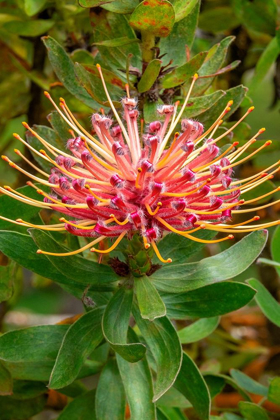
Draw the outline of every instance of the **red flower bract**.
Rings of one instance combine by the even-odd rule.
[[[238,123],[218,137],[214,136],[224,116],[230,109],[232,102],[228,103],[225,109],[211,127],[204,132],[203,126],[199,122],[188,119],[181,119],[191,93],[192,88],[198,76],[194,76],[189,92],[182,106],[178,112],[178,104],[161,106],[158,111],[163,118],[163,122],[155,121],[149,124],[145,133],[139,132],[137,104],[136,100],[130,97],[127,86],[127,97],[122,100],[124,115],[123,121],[114,107],[105,84],[100,66],[97,66],[109,102],[116,119],[116,124],[104,114],[94,114],[91,118],[96,137],[85,131],[72,114],[63,99],[58,107],[47,92],[46,94],[69,127],[74,136],[66,142],[69,153],[61,151],[45,140],[27,124],[23,124],[42,144],[45,149],[38,152],[16,134],[14,136],[21,141],[35,153],[54,165],[49,175],[30,162],[30,164],[48,180],[41,179],[28,173],[4,156],[2,157],[13,167],[24,173],[36,181],[51,188],[50,195],[39,189],[31,181],[27,183],[44,196],[44,202],[31,199],[8,187],[1,188],[2,192],[28,204],[57,211],[66,215],[67,219],[61,218],[62,223],[50,226],[34,225],[20,219],[11,222],[53,231],[65,230],[75,235],[93,238],[95,239],[78,250],[61,254],[54,254],[47,251],[38,250],[39,253],[64,256],[79,253],[88,248],[99,253],[107,253],[114,249],[126,234],[131,235],[137,232],[142,236],[146,249],[151,245],[162,262],[171,262],[171,259],[164,260],[159,253],[156,243],[166,232],[173,232],[183,236],[187,239],[205,243],[218,242],[232,238],[234,232],[246,232],[277,224],[279,221],[258,225],[247,225],[260,217],[256,216],[238,225],[227,225],[233,214],[253,211],[272,205],[272,203],[247,210],[240,209],[242,205],[257,201],[261,196],[246,202],[241,198],[243,194],[270,179],[278,169],[278,162],[262,172],[245,179],[237,180],[233,178],[234,168],[271,143],[267,142],[245,157],[241,157],[265,129],[262,129],[244,145],[236,149],[237,141],[222,151],[218,146],[218,142],[227,135],[252,111],[253,107],[248,110]],[[208,229],[231,234],[217,240],[204,240],[192,235],[201,229]],[[97,249],[93,246],[106,237],[117,238],[111,247],[106,250]],[[173,132],[181,121],[181,132]],[[28,161],[20,152],[16,152]]]

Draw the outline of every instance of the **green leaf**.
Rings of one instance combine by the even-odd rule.
[[[197,2],[196,6],[193,9],[190,14],[180,21],[175,23],[169,36],[161,39],[159,45],[161,54],[168,54],[163,59],[166,65],[171,58],[173,61],[173,65],[183,65],[187,60],[186,47],[190,51],[194,40],[198,19],[200,6],[200,2]]]
[[[103,6],[101,5],[107,4],[114,1],[115,0],[79,0],[80,7],[81,6],[87,8],[96,7]]]
[[[270,384],[268,392],[268,400],[276,404],[280,405],[280,377],[275,377],[270,383]]]
[[[150,280],[148,276],[143,276],[134,280],[136,294],[142,318],[151,320],[151,321],[155,319],[166,315],[166,309],[164,304],[158,292]]]
[[[107,47],[119,47],[130,44],[136,42],[140,42],[137,38],[133,39],[126,37],[122,37],[118,38],[97,42],[94,42],[94,45],[99,45]]]
[[[191,407],[191,403],[173,386],[157,401],[157,406],[164,407],[172,407],[187,408]]]
[[[172,324],[167,317],[158,318],[151,322],[143,319],[140,314],[139,309],[135,306],[133,309],[133,314],[136,322],[153,356],[157,367],[157,379],[155,385],[154,397],[153,401],[157,401],[174,383],[181,367],[182,355],[181,345],[177,334]]]
[[[271,253],[273,260],[279,263],[280,263],[280,226],[278,226],[275,230],[272,237],[271,244]],[[280,269],[277,269],[278,275],[280,275]]]
[[[246,193],[243,194],[242,197],[246,201],[266,194],[274,190],[275,190],[275,186],[272,181],[267,181],[260,185],[257,185],[254,189],[254,191],[251,190]],[[267,202],[272,198],[268,196],[262,199],[258,200],[254,202],[254,205],[258,206],[259,205]]]
[[[219,317],[214,317],[210,318],[203,318],[184,328],[179,331],[178,334],[181,344],[193,343],[199,341],[203,339],[212,333],[217,327],[219,323]]]
[[[243,24],[246,28],[265,33],[271,35],[275,34],[276,21],[277,13],[277,6],[275,0],[255,0],[252,2],[249,0],[233,0],[232,3],[233,9],[237,17],[241,20]]]
[[[192,118],[201,114],[207,111],[208,109],[213,107],[218,101],[220,99],[225,96],[225,92],[220,90],[215,92],[208,95],[204,95],[199,97],[190,98],[190,99],[186,108],[183,114],[184,119],[185,118]]]
[[[230,369],[230,373],[232,377],[241,388],[250,393],[256,394],[257,395],[268,396],[268,388],[261,384],[257,382],[242,372],[238,370],[234,369]]]
[[[34,218],[38,215],[39,209],[36,207],[30,206],[11,197],[4,195],[0,196],[0,215],[9,219],[14,220],[21,218],[24,220],[29,222],[34,220]],[[4,229],[15,230],[22,232],[26,232],[26,228],[19,225],[12,224],[11,222],[0,219],[0,229]],[[41,200],[40,196],[39,196],[34,189],[28,186],[25,186],[18,189],[17,191],[22,194],[31,198]]]
[[[104,10],[96,12],[93,8],[90,13],[91,23],[94,33],[94,42],[100,42],[117,39],[118,38],[126,37],[132,40],[136,40],[137,38],[133,30],[130,26],[125,16],[121,14],[111,13]],[[113,48],[108,48],[105,46],[99,45],[98,49],[102,59],[106,64],[106,68],[113,69],[119,74],[119,69],[124,69],[126,66],[127,56],[132,53],[131,64],[132,66],[141,68],[141,53],[139,44],[135,41],[134,43]]]
[[[32,327],[8,332],[0,336],[0,358],[3,362],[5,366],[11,373],[13,378],[17,379],[42,380],[48,380],[50,373],[63,338],[69,326],[67,325],[48,325],[44,326]]]
[[[205,381],[209,390],[211,398],[212,399],[217,395],[221,393],[225,386],[225,380],[222,378],[209,375],[205,375],[204,378]]]
[[[195,263],[184,263],[165,266],[156,272],[151,276],[155,285],[159,290],[166,291],[171,293],[182,292],[195,289],[209,284],[232,278],[246,270],[254,261],[262,251],[267,241],[267,231],[255,231],[242,239],[237,243],[228,249],[215,256],[207,258]]]
[[[205,377],[206,382],[209,383],[213,382],[216,378],[217,379],[221,382],[219,383],[222,384],[222,380],[233,388],[236,389],[245,401],[251,401],[251,399],[249,395],[241,388],[239,386],[232,378],[226,375],[220,374],[206,374]]]
[[[95,411],[95,390],[91,390],[79,396],[67,405],[61,413],[57,418],[57,420],[78,420],[76,419],[85,420],[96,420]]]
[[[177,22],[183,19],[189,15],[192,11],[199,1],[197,0],[175,0],[173,3],[174,11],[175,9],[175,22]]]
[[[262,420],[269,420],[269,418],[264,409],[260,406],[250,402],[245,402],[241,401],[238,405],[241,413],[245,418],[247,420],[257,420],[255,419]]]
[[[144,0],[138,5],[131,15],[129,22],[132,27],[140,31],[146,31],[155,36],[163,37],[167,37],[171,31],[175,21],[175,12],[173,7],[171,3],[166,0]]]
[[[197,73],[199,69],[203,63],[208,52],[200,52],[187,62],[181,66],[176,68],[170,73],[169,73],[162,78],[162,87],[166,89],[174,87],[186,82],[196,73]]]
[[[43,8],[47,1],[48,0],[24,0],[24,7],[25,11],[28,16],[32,16],[36,14]]]
[[[1,396],[10,395],[13,393],[13,381],[11,375],[9,371],[0,360],[0,394]]]
[[[67,90],[77,98],[87,105],[92,108],[98,109],[98,105],[96,103],[78,82],[75,75],[74,64],[70,58],[59,43],[52,38],[48,36],[42,38],[48,52],[48,56],[54,70],[56,74],[59,79],[63,84]]]
[[[60,140],[61,141],[57,140],[56,148],[57,147],[61,149],[59,150],[66,151],[67,151],[65,145],[68,139],[70,138],[69,127],[57,111],[54,111],[47,115],[48,122],[49,121]],[[35,126],[38,127],[40,126]]]
[[[125,411],[125,396],[124,387],[122,382],[117,364],[115,360],[110,360],[104,368],[101,373],[97,388],[96,395],[96,416],[97,420],[123,420]]]
[[[255,279],[251,279],[247,281],[253,288],[257,290],[257,295],[256,293],[255,299],[258,305],[264,314],[271,322],[280,327],[280,305],[259,280]]]
[[[231,111],[223,118],[227,118],[235,112],[242,102],[249,88],[244,87],[243,85],[239,85],[226,91],[226,94],[220,99],[216,103],[213,107],[200,116],[200,121],[205,125],[205,129],[209,127],[218,117],[225,108],[229,100],[234,100],[233,105],[231,105]]]
[[[147,91],[152,88],[153,85],[157,79],[158,76],[161,68],[161,60],[155,59],[151,61],[150,61],[143,74],[139,82],[137,87],[139,92],[142,93]]]
[[[183,319],[190,316],[201,317],[212,317],[222,315],[238,309],[244,306],[252,300],[256,292],[250,287],[241,283],[231,281],[211,284],[188,292],[179,294],[171,293],[167,294],[163,293],[162,298],[166,306],[168,315],[172,318]]]
[[[101,321],[104,309],[102,308],[96,308],[86,313],[70,326],[63,340],[53,369],[51,374],[49,386],[52,389],[57,389],[65,387],[73,382],[78,375],[81,368],[88,357],[101,342],[103,338],[101,326]]]
[[[199,370],[196,365],[190,357],[185,353],[183,353],[183,359],[181,368],[178,376],[176,380],[174,385],[176,389],[182,393],[192,404],[194,409],[201,420],[205,420],[209,419],[210,409],[210,396],[209,391],[205,382]]]
[[[85,290],[88,285],[86,277],[83,284],[71,279],[66,277],[52,265],[46,256],[42,254],[36,254],[37,246],[29,235],[24,235],[16,232],[0,231],[0,250],[6,255],[22,266],[37,274],[59,283],[68,292],[81,299],[84,295]],[[91,297],[97,305],[103,305],[107,303],[108,299],[107,293],[99,294],[95,292],[91,292],[91,287],[88,291],[87,296]],[[15,242],[18,246],[14,246]]]
[[[104,9],[112,12],[117,13],[125,14],[133,12],[136,7],[138,6],[139,2],[138,0],[115,0],[112,2],[107,3],[102,6]]]
[[[220,281],[229,279],[234,277],[246,270],[255,260],[262,251],[267,241],[267,231],[262,230],[251,233],[234,245],[221,253],[194,263],[170,264],[161,268],[151,276],[156,287],[160,290],[172,293],[178,293],[196,289]]]
[[[54,26],[55,22],[51,20],[41,20],[37,19],[39,20],[19,21],[18,20],[6,22],[3,26],[5,29],[14,34],[16,34],[22,36],[35,37],[41,35],[42,35],[47,32]]]
[[[276,268],[280,268],[280,263],[276,262],[272,260],[270,260],[266,258],[258,258],[257,263],[260,264],[268,265]]]
[[[18,420],[29,419],[37,414],[42,411],[47,401],[47,394],[30,399],[26,400],[17,400],[10,396],[4,397],[0,397],[1,420]]]
[[[162,256],[166,259],[170,257],[173,265],[185,262],[193,255],[202,249],[205,245],[204,243],[198,242],[193,241],[186,238],[173,233],[169,233],[158,243],[158,247],[160,252]],[[208,240],[212,239],[216,233],[213,231],[207,231],[206,229],[198,232],[194,234],[195,237]]]
[[[157,113],[158,106],[163,104],[163,103],[160,98],[157,102],[152,101],[151,102],[147,96],[145,99],[143,110],[144,115],[144,119],[145,123],[148,123],[157,120],[159,116],[158,111]]]
[[[279,31],[279,35],[273,38],[267,46],[263,52],[261,56],[256,65],[254,75],[250,82],[250,88],[252,91],[256,89],[263,80],[266,75],[271,67],[275,62],[280,52],[280,42],[279,37],[280,33]]]
[[[115,282],[119,279],[111,267],[91,261],[78,255],[75,255],[62,258],[47,255],[47,258],[51,263],[55,267],[65,276],[79,283],[86,284],[98,284],[102,285],[105,283]],[[31,235],[38,247],[51,252],[58,253],[65,252],[65,248],[63,247],[57,242],[47,233],[43,231],[34,229],[30,229]]]
[[[16,399],[17,400],[27,400],[33,398],[34,398],[47,392],[46,384],[42,382],[34,381],[30,381],[14,380],[13,383],[13,389],[12,398]]]
[[[7,301],[13,294],[13,288],[15,269],[15,264],[13,263],[9,263],[8,265],[4,266],[0,266],[0,302]]]
[[[223,6],[219,7],[213,7],[209,9],[204,10],[200,15],[199,20],[199,28],[207,32],[217,33],[222,32],[227,32],[234,28],[240,24],[240,20],[234,15],[232,11],[232,7],[228,6]]]
[[[220,43],[215,45],[209,50],[206,58],[203,64],[199,70],[199,76],[203,76],[214,75],[221,67],[226,57],[227,52],[229,45],[233,42],[234,38],[232,35],[223,39]],[[193,94],[199,95],[205,92],[210,85],[212,84],[214,77],[205,78],[199,79],[196,82],[193,90]]]
[[[112,348],[126,360],[130,362],[136,362],[144,357],[147,348],[142,344],[138,343],[131,343],[127,344],[127,333],[128,329],[133,297],[133,290],[123,287],[117,291],[108,304],[105,311],[102,322],[102,327],[104,336]]]
[[[117,362],[124,387],[131,414],[131,418],[134,420],[155,420],[155,406],[152,401],[153,395],[153,386],[151,373],[145,355],[141,361],[134,363],[130,363],[117,354],[116,356]],[[134,343],[138,341],[137,337],[134,331],[130,329],[128,334],[129,342]]]

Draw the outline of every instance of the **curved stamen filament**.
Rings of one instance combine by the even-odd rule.
[[[123,232],[122,232],[111,247],[105,250],[101,250],[94,248],[91,249],[91,252],[96,252],[101,254],[105,254],[109,253],[114,250],[123,238],[128,231],[127,230]]]
[[[154,241],[155,240],[151,240],[151,244],[159,260],[164,263],[171,263],[172,261],[172,259],[171,258],[165,259],[162,257]]]
[[[38,172],[42,174],[44,176],[48,178],[49,176],[49,174],[48,174],[41,169],[39,168],[23,155],[18,149],[14,149],[14,152],[24,160],[32,167]]]
[[[121,226],[126,225],[128,222],[129,224],[129,218],[127,218],[123,221],[121,222],[116,218],[114,214],[111,214],[110,217],[112,217],[115,223],[116,223]]]
[[[93,190],[92,190],[88,184],[85,184],[85,188],[88,189],[93,196],[94,197],[101,202],[105,203],[109,203],[111,201],[108,199],[104,199],[95,194]]]
[[[79,229],[86,230],[90,230],[94,229],[95,225],[88,226],[85,225],[88,223],[89,225],[93,222],[91,221],[89,221],[86,223],[80,224],[76,223],[76,224],[67,220],[63,217],[62,216],[59,220],[69,225]]]
[[[62,257],[65,256],[70,256],[78,254],[90,248],[91,246],[96,244],[106,238],[106,236],[102,236],[98,238],[84,246],[74,251],[62,253],[54,253],[46,251],[39,249],[37,251],[38,254],[42,254],[46,255]]]
[[[148,205],[150,204],[145,204],[145,206],[149,214],[152,216],[156,215],[158,211],[162,205],[162,204],[163,203],[159,202],[158,201],[156,209],[153,212],[150,206]]]
[[[165,192],[161,194],[162,196],[173,197],[185,197],[193,194],[200,190],[201,188],[207,184],[209,184],[209,181],[211,181],[211,179],[207,179],[207,180],[200,185],[200,186],[193,190],[189,192],[183,193],[177,193]]]

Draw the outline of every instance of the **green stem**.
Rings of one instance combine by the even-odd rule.
[[[154,58],[154,52],[152,49],[155,45],[155,36],[147,31],[144,31],[140,34],[142,34],[142,56],[143,62],[148,63]]]

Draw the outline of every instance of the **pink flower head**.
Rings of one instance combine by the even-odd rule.
[[[230,129],[215,138],[215,133],[225,114],[230,110],[231,100],[211,127],[205,131],[202,124],[190,119],[181,119],[198,75],[194,76],[189,92],[179,111],[178,104],[161,106],[158,111],[163,121],[152,121],[143,133],[139,128],[139,114],[136,100],[130,97],[127,86],[127,96],[122,100],[123,118],[119,116],[111,100],[105,84],[100,66],[97,66],[115,121],[103,114],[93,114],[91,119],[95,135],[89,133],[78,123],[62,98],[59,108],[47,92],[46,95],[69,126],[73,135],[67,142],[68,153],[61,151],[45,140],[27,124],[22,123],[42,144],[45,149],[38,152],[16,134],[16,138],[53,165],[50,175],[30,163],[47,180],[31,175],[4,156],[11,166],[51,189],[50,193],[40,190],[31,181],[27,183],[45,197],[43,202],[26,197],[9,187],[0,188],[2,192],[28,204],[57,211],[64,214],[60,224],[36,227],[47,230],[65,230],[74,235],[94,238],[91,242],[76,251],[60,254],[55,254],[38,249],[39,253],[54,255],[74,255],[88,248],[99,253],[107,253],[113,250],[126,234],[129,238],[136,232],[142,236],[146,248],[153,247],[161,262],[172,262],[162,258],[156,244],[166,233],[173,232],[190,240],[206,243],[217,242],[233,238],[233,232],[247,232],[278,224],[280,221],[259,225],[248,225],[251,221],[258,220],[258,215],[238,225],[228,225],[234,214],[258,210],[274,203],[243,211],[242,205],[256,201],[261,197],[246,201],[242,199],[242,195],[271,178],[278,169],[278,162],[262,172],[242,180],[233,179],[234,168],[271,143],[267,142],[248,155],[242,156],[264,130],[262,129],[244,145],[237,148],[238,142],[234,142],[225,151],[218,148],[219,141],[227,135],[252,111],[253,107]],[[200,229],[207,229],[231,234],[217,240],[204,240],[192,235]],[[116,238],[112,246],[105,250],[93,247],[107,237]],[[27,226],[34,225],[19,219],[12,222]],[[174,131],[180,123],[180,132]]]

